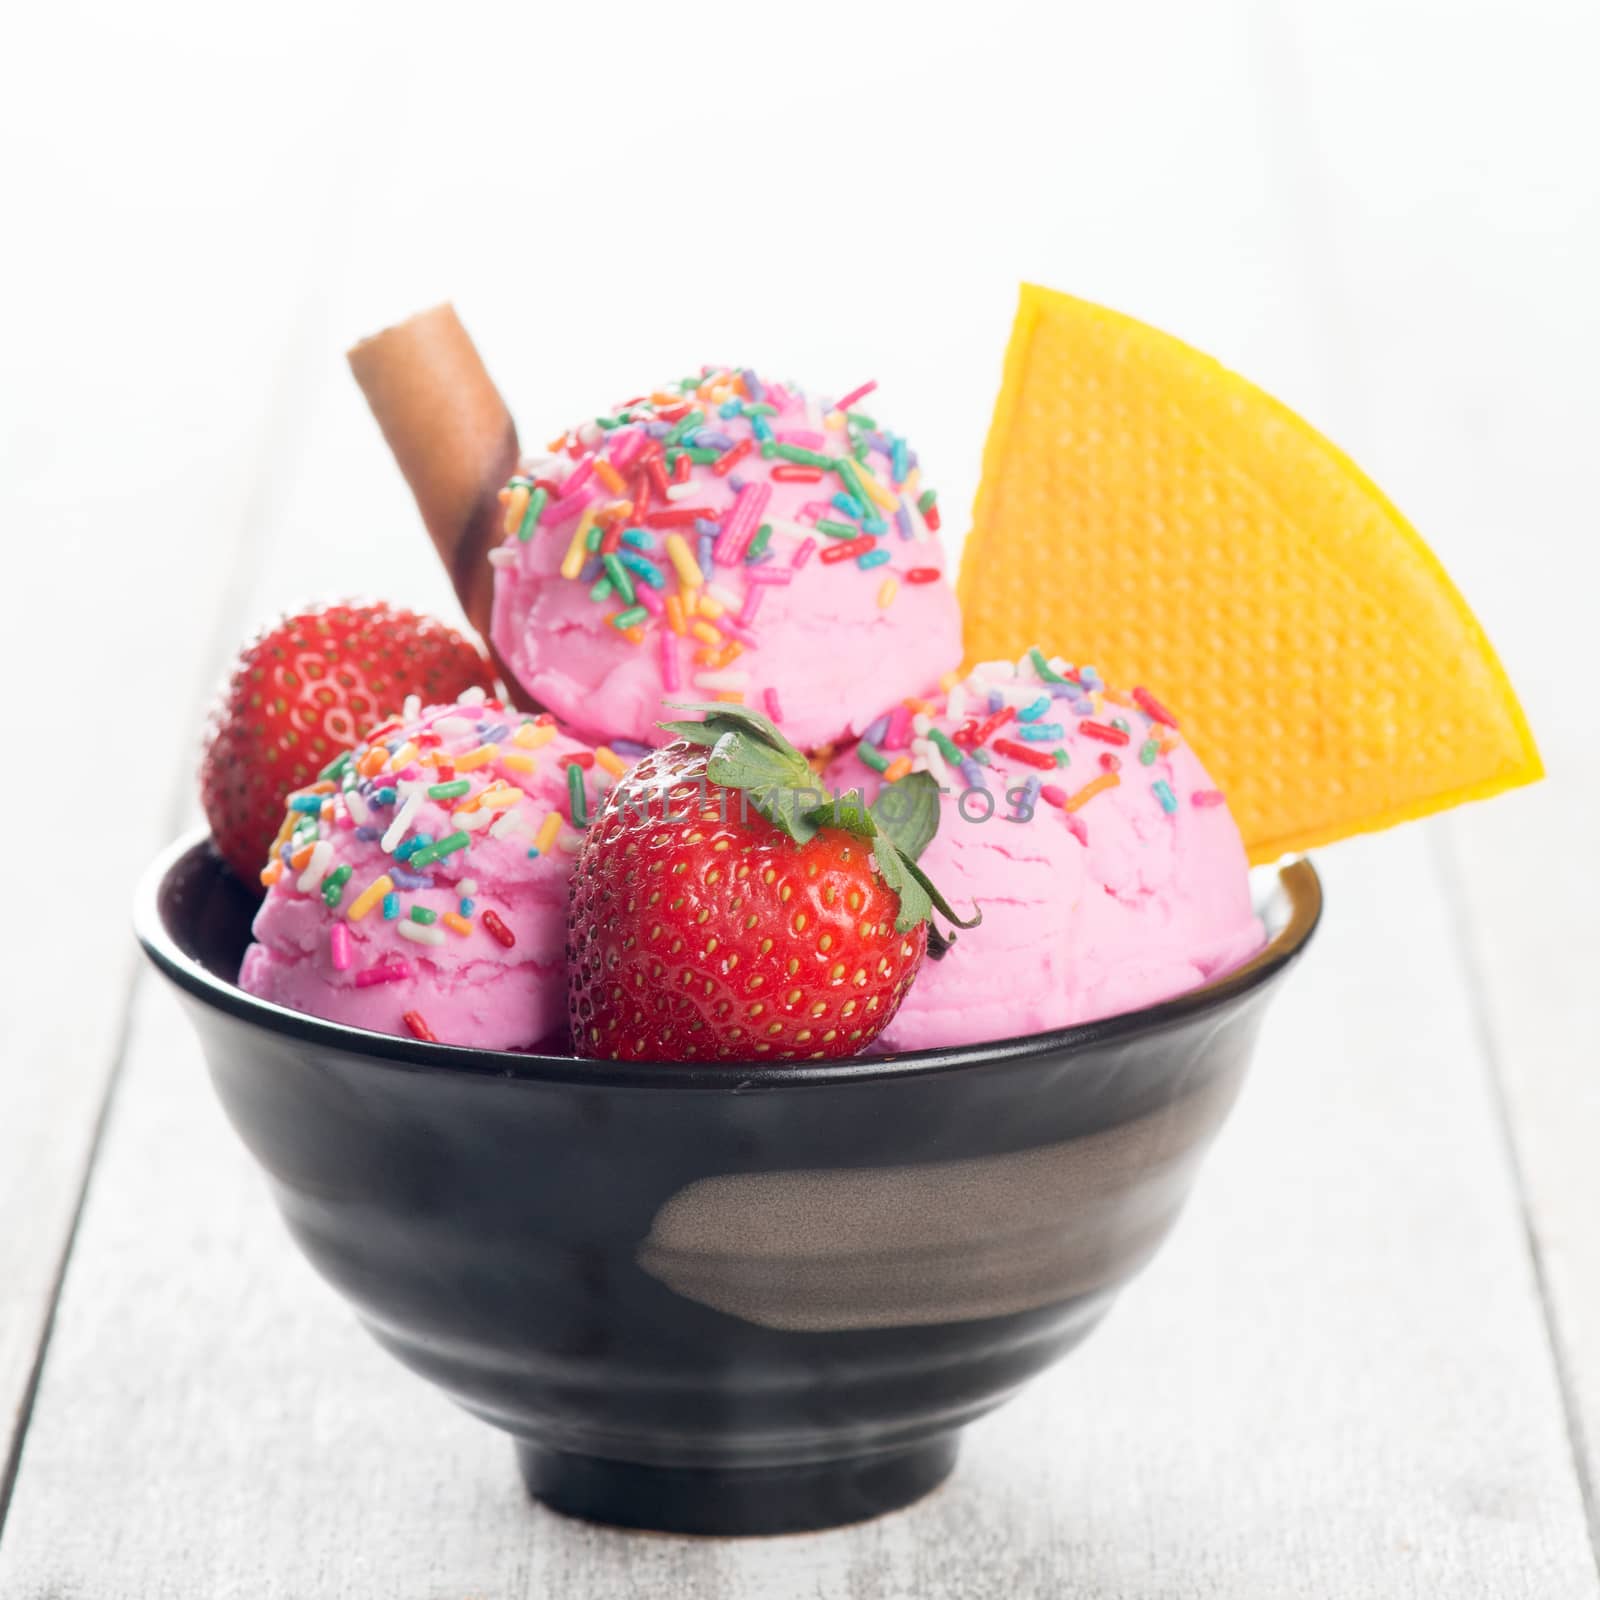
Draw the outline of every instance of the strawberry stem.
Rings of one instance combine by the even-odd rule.
[[[940,814],[938,785],[930,773],[913,773],[885,788],[871,808],[856,789],[804,808],[784,800],[817,793],[815,776],[804,756],[766,716],[746,706],[720,703],[676,705],[677,710],[700,713],[700,719],[662,722],[660,728],[708,751],[707,778],[724,787],[751,793],[763,815],[798,844],[804,845],[824,826],[838,827],[872,844],[877,871],[901,902],[896,931],[909,932],[937,912],[954,927],[971,928],[982,919],[976,906],[972,918],[962,920],[916,862],[937,832]]]

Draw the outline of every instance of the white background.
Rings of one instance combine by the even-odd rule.
[[[8,22],[0,58],[0,666],[20,705],[8,721],[0,980],[0,1502],[8,1439],[32,1418],[0,1544],[0,1594],[85,1593],[833,1593],[1269,1593],[1593,1594],[1589,1443],[1600,1438],[1600,1162],[1596,688],[1600,13],[1591,0],[1307,0],[1035,5],[974,5],[35,6]],[[454,299],[531,440],[654,379],[711,359],[748,362],[836,390],[876,376],[874,408],[917,443],[959,537],[1020,278],[1101,300],[1176,332],[1278,393],[1360,459],[1430,540],[1487,626],[1524,698],[1552,775],[1540,789],[1324,855],[1329,926],[1265,1042],[1259,1072],[1173,1245],[1096,1343],[974,1438],[960,1476],[934,1503],[875,1530],[731,1551],[579,1533],[520,1504],[502,1444],[387,1367],[298,1263],[206,1094],[198,1061],[168,1000],[134,979],[125,908],[140,865],[188,814],[202,706],[246,625],[303,596],[366,590],[448,610],[450,596],[342,360],[348,342],[439,298]],[[89,1172],[93,1174],[36,1396],[35,1363]]]

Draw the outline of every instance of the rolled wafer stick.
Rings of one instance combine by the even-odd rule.
[[[349,364],[413,493],[424,522],[471,625],[488,640],[493,579],[487,551],[502,537],[498,492],[517,469],[518,445],[515,425],[478,352],[451,305],[443,303],[355,345],[348,353]]]

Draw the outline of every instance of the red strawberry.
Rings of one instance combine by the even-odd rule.
[[[430,617],[381,602],[331,604],[287,616],[267,626],[242,649],[210,719],[201,774],[201,799],[218,848],[235,872],[251,883],[265,860],[282,819],[285,796],[315,780],[326,765],[382,719],[400,712],[406,696],[415,694],[427,705],[452,700],[472,685],[494,693],[493,671],[478,649],[457,631]]]
[[[932,906],[957,921],[912,861],[937,826],[938,796],[928,774],[901,790],[893,838],[886,820],[854,802],[814,804],[820,797],[804,759],[765,717],[737,706],[713,706],[702,723],[663,724],[684,738],[644,758],[608,797],[588,833],[572,877],[568,935],[569,1018],[579,1056],[625,1060],[741,1061],[842,1058],[864,1050],[891,1020],[925,958]]]

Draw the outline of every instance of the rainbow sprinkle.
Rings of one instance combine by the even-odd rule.
[[[694,677],[694,686],[725,699],[765,703],[766,687],[760,684],[758,617],[768,583],[792,579],[821,548],[822,563],[842,574],[845,568],[876,574],[876,608],[889,611],[906,589],[942,579],[936,496],[920,482],[918,460],[905,441],[853,406],[876,387],[868,382],[831,405],[791,385],[765,383],[750,369],[706,366],[700,373],[639,396],[551,441],[549,457],[526,461],[501,492],[505,540],[492,555],[498,570],[549,575],[553,540],[562,581],[582,585],[604,626],[634,646],[661,638],[652,657],[665,699],[683,691],[686,665],[666,636],[691,637],[722,658],[693,663],[717,673],[728,668],[734,644],[758,657],[742,682],[715,686]],[[719,611],[708,605],[708,589],[725,585]]]
[[[1027,799],[1044,801],[1081,843],[1088,844],[1087,826],[1078,814],[1096,797],[1122,785],[1123,751],[1136,752],[1141,766],[1158,769],[1149,774],[1150,803],[1165,817],[1174,817],[1182,805],[1175,769],[1159,767],[1182,742],[1174,717],[1146,688],[1125,693],[1107,686],[1093,667],[1072,667],[1033,647],[1017,662],[985,662],[966,676],[948,674],[936,695],[895,705],[865,727],[854,751],[861,763],[890,783],[910,771],[928,771],[946,792],[958,795],[963,786],[999,794],[985,773],[996,763],[1030,770],[1021,785]],[[1062,772],[1073,764],[1069,742],[1084,741],[1088,747],[1077,752],[1081,761],[1094,751],[1095,775],[1071,793],[1042,774]],[[1189,803],[1200,810],[1225,804],[1221,791],[1197,788],[1189,793]],[[998,786],[1009,793],[1015,778]]]
[[[286,798],[284,821],[262,880],[271,897],[322,901],[328,967],[358,989],[405,983],[415,970],[400,952],[411,946],[426,951],[459,940],[499,951],[514,948],[517,938],[470,864],[486,840],[504,840],[534,858],[553,850],[565,818],[547,805],[552,786],[559,785],[577,819],[590,811],[588,787],[620,778],[640,748],[619,740],[620,748],[578,749],[557,761],[543,752],[559,732],[550,716],[524,717],[478,690],[466,692],[455,704],[424,710],[414,703],[328,764],[320,781]],[[422,1036],[396,1005],[392,1027]],[[397,992],[401,1005],[413,997],[407,987]],[[528,494],[529,506],[538,504],[538,484]]]

